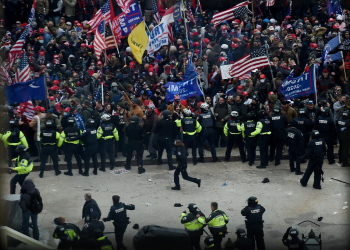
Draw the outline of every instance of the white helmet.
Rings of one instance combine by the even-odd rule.
[[[343,18],[342,15],[338,15],[336,19],[339,20],[341,20],[342,22]]]
[[[232,111],[231,114],[232,117],[238,117],[239,115],[240,114],[236,111]]]
[[[103,114],[101,117],[102,120],[105,121],[109,121],[111,118],[110,114]]]
[[[186,108],[186,109],[183,110],[183,113],[187,116],[191,116],[192,113],[191,110]]]
[[[200,107],[200,108],[205,110],[209,110],[209,105],[206,103],[202,103]]]

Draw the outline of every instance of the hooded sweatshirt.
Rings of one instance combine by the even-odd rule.
[[[40,194],[39,190],[35,188],[35,185],[31,179],[26,179],[23,183],[21,189],[21,193],[19,205],[23,211],[28,211],[28,207],[30,206],[31,195],[37,194],[40,195]]]

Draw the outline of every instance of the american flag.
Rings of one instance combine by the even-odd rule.
[[[19,39],[10,51],[8,55],[9,70],[10,69],[11,69],[16,59],[18,54],[22,51],[23,46],[26,40],[26,38],[28,34],[28,24],[25,29],[21,35]]]
[[[109,24],[107,24],[105,31],[105,41],[107,48],[105,49],[111,49],[116,48],[114,37],[114,36],[111,29]]]
[[[102,53],[103,49],[106,49],[105,36],[105,22],[103,21],[99,24],[98,28],[95,31],[94,48],[94,50],[96,54],[97,59],[100,60],[100,57]]]
[[[153,10],[153,17],[156,25],[158,25],[160,21],[160,17],[157,4],[157,0],[152,0]]]
[[[25,52],[23,52],[21,59],[19,63],[18,68],[15,75],[15,79],[17,83],[20,82],[25,82],[29,80],[30,76],[30,68],[28,62],[27,56]]]
[[[116,40],[117,44],[120,45],[121,45],[121,40],[122,36],[121,33],[120,20],[122,15],[125,15],[122,13],[116,17],[111,21],[112,31]]]
[[[240,15],[249,14],[250,12],[248,8],[247,7],[249,3],[250,2],[246,1],[244,2],[239,4],[227,10],[214,14],[213,17],[212,22],[215,28],[217,26],[224,21],[228,21],[233,19],[239,16]]]
[[[195,24],[196,24],[191,8],[191,4],[190,0],[187,0],[186,3],[186,13],[188,20],[189,21],[194,23]]]
[[[115,15],[114,14],[114,10],[112,5],[111,0],[109,0],[100,8],[102,9],[98,10],[94,16],[87,24],[90,25],[91,31],[94,31],[98,26],[101,22],[103,20],[107,23],[114,19]]]
[[[35,15],[36,4],[36,0],[34,0],[33,4],[32,5],[31,12],[28,19],[28,23],[30,24],[29,27],[29,34],[31,37],[34,33],[33,30],[33,26],[32,26],[34,21]]]
[[[241,77],[255,69],[267,66],[269,66],[268,58],[267,57],[265,48],[261,48],[255,50],[249,54],[243,57],[236,62],[232,65],[229,71],[229,75],[233,77]]]
[[[239,77],[240,82],[242,80],[250,79],[251,78],[251,74],[249,71],[249,73],[242,75],[244,76]]]
[[[117,3],[124,13],[126,14],[130,12],[130,8],[129,10],[130,4],[135,0],[116,0]]]
[[[275,0],[267,0],[266,3],[266,7],[269,7],[274,5],[275,4]]]
[[[6,84],[10,85],[12,84],[12,80],[8,73],[8,72],[1,64],[0,67],[0,81],[3,82],[8,83]]]

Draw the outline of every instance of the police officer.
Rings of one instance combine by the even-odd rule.
[[[247,161],[246,159],[246,155],[244,149],[244,145],[241,128],[242,122],[243,121],[238,120],[239,113],[236,111],[232,111],[231,113],[231,117],[225,125],[224,128],[224,133],[227,138],[227,147],[225,155],[225,160],[227,163],[230,159],[230,157],[233,145],[236,143],[239,149],[240,156],[243,163]]]
[[[185,228],[188,233],[190,241],[191,247],[195,249],[196,250],[200,250],[200,238],[203,233],[203,225],[196,216],[200,215],[201,220],[205,220],[205,215],[200,211],[195,203],[190,203],[188,206],[189,212],[190,213],[186,214],[186,209],[181,215],[180,220],[182,224],[184,224]]]
[[[53,120],[47,120],[45,124],[47,126],[40,132],[39,136],[41,139],[41,146],[42,144],[41,150],[40,161],[41,161],[39,178],[43,178],[46,163],[48,156],[51,156],[56,176],[62,173],[59,169],[58,160],[58,155],[56,145],[56,140],[60,139],[60,134],[55,130],[56,126],[56,125]]]
[[[180,172],[184,180],[186,180],[195,183],[200,187],[201,183],[201,180],[199,179],[188,176],[187,169],[187,159],[188,153],[183,142],[179,140],[176,140],[174,144],[176,147],[175,153],[177,162],[178,162],[178,165],[174,173],[174,179],[175,187],[170,188],[173,190],[180,190],[179,176]]]
[[[131,169],[130,165],[133,151],[135,150],[137,154],[138,173],[141,174],[145,172],[145,170],[143,167],[143,160],[142,162],[144,148],[143,147],[143,129],[139,124],[139,117],[134,115],[135,116],[132,116],[130,120],[130,124],[126,127],[125,133],[128,138],[128,146],[127,144],[128,151],[127,156],[126,165],[125,169],[129,170]]]
[[[178,131],[176,123],[172,120],[171,119],[171,112],[168,110],[166,110],[162,112],[163,118],[157,124],[153,132],[158,135],[157,141],[159,146],[158,153],[158,157],[157,164],[160,165],[164,162],[162,162],[162,157],[164,149],[166,150],[169,169],[170,170],[174,170],[175,168],[172,163],[172,149],[173,143],[178,133]]]
[[[86,122],[86,129],[83,133],[81,139],[82,142],[84,146],[84,165],[85,169],[84,173],[81,174],[84,176],[89,176],[89,171],[90,159],[92,158],[93,163],[94,167],[93,174],[97,176],[98,160],[97,162],[98,143],[98,139],[100,139],[102,135],[101,133],[97,133],[95,121],[91,118],[89,118]]]
[[[64,217],[59,217],[58,219],[60,223],[56,227],[53,234],[53,238],[56,239],[60,239],[59,245],[58,245],[57,249],[70,249],[73,244],[73,241],[75,241],[79,240],[80,234],[80,228],[75,225],[71,223],[66,223]]]
[[[99,216],[98,212],[95,211],[90,214],[91,221],[84,225],[83,229],[86,229],[88,232],[88,237],[93,239],[95,230],[100,230],[103,234],[103,232],[105,228],[104,223],[101,221],[99,221]]]
[[[349,166],[348,159],[349,146],[350,142],[349,140],[350,136],[350,122],[349,111],[347,110],[343,112],[342,111],[341,117],[336,123],[337,132],[339,144],[339,149],[338,153],[339,157],[339,163],[342,163],[342,167],[346,167]]]
[[[99,170],[105,172],[106,156],[106,151],[108,155],[110,162],[110,170],[114,170],[115,159],[113,153],[114,139],[119,142],[119,137],[118,132],[115,126],[111,121],[111,115],[107,114],[103,114],[101,117],[102,121],[101,126],[98,128],[97,133],[101,135],[100,139],[98,140],[98,144],[99,152],[101,156],[101,168],[99,168]]]
[[[323,175],[322,167],[324,155],[326,154],[326,144],[324,139],[320,138],[320,134],[318,130],[313,130],[311,135],[312,139],[308,144],[307,146],[306,153],[301,157],[301,161],[307,157],[311,157],[308,163],[307,169],[306,170],[300,182],[303,187],[307,187],[306,186],[311,175],[314,171],[314,180],[313,187],[316,189],[321,189],[321,174]]]
[[[234,249],[241,250],[254,250],[255,247],[254,244],[253,240],[246,238],[246,231],[242,228],[238,228],[236,231],[237,239],[233,244]]]
[[[129,217],[127,217],[126,210],[134,210],[135,206],[131,204],[125,205],[124,203],[120,202],[120,198],[117,194],[112,197],[113,202],[113,206],[111,206],[111,208],[107,218],[102,219],[104,222],[113,220],[115,222],[113,222],[115,229],[115,237],[117,245],[117,249],[127,250],[125,249],[127,249],[124,245],[122,241],[123,241],[123,236],[127,227],[127,226],[130,222],[129,221]]]
[[[245,140],[245,144],[247,151],[247,155],[249,163],[249,166],[252,166],[254,163],[256,155],[257,137],[257,136],[260,132],[262,128],[261,124],[260,123],[258,127],[257,125],[257,121],[256,123],[255,118],[256,117],[253,111],[252,111],[247,114],[247,122],[243,123],[241,127],[244,140]]]
[[[7,131],[4,135],[0,134],[0,139],[2,139],[6,148],[7,148],[8,154],[8,167],[12,167],[12,163],[11,159],[15,158],[16,156],[16,150],[17,146],[22,144],[27,148],[28,148],[28,144],[26,138],[23,133],[23,132],[19,130],[19,126],[17,118],[9,121],[9,131]]]
[[[264,211],[265,213],[265,208],[262,206],[258,204],[258,201],[256,197],[253,196],[248,198],[248,206],[245,207],[241,212],[242,216],[245,216],[246,218],[245,222],[247,230],[247,237],[253,241],[254,245],[256,240],[257,249],[260,250],[264,250],[265,248],[264,237],[263,226],[263,222],[262,218]]]
[[[290,125],[300,130],[303,135],[303,137],[304,145],[307,145],[310,139],[310,134],[312,130],[313,126],[313,123],[311,119],[307,119],[305,109],[299,109],[297,113],[298,113],[298,117],[292,120],[291,124]],[[305,153],[306,148],[304,146],[304,149],[303,153]]]
[[[298,129],[294,127],[291,127],[287,129],[287,144],[289,148],[288,150],[289,156],[290,170],[291,172],[295,172],[296,175],[301,175],[304,173],[300,171],[300,158],[303,153],[304,149],[304,143],[303,136],[302,132]],[[294,169],[294,166],[294,162],[296,162],[296,165]]]
[[[96,241],[98,248],[98,249],[105,250],[113,250],[113,246],[111,241],[109,240],[107,236],[104,236],[102,231],[99,229],[95,229],[94,233],[94,237]]]
[[[202,128],[198,121],[194,118],[192,116],[191,110],[189,109],[184,109],[183,111],[184,115],[184,119],[179,119],[175,121],[178,127],[182,126],[183,130],[183,142],[185,145],[187,151],[189,146],[192,150],[193,164],[194,165],[198,164],[197,163],[197,151],[196,134],[201,132]]]
[[[205,219],[200,216],[202,215],[197,214],[196,217],[197,217],[199,222],[203,224],[208,224],[209,228],[210,231],[214,239],[214,243],[216,247],[216,249],[220,250],[221,248],[221,244],[222,240],[227,232],[227,228],[226,224],[230,221],[229,220],[227,216],[223,211],[219,210],[218,209],[218,203],[212,201],[211,205],[211,209],[212,211],[208,218]]]
[[[304,241],[299,239],[298,236],[299,232],[296,227],[289,227],[284,235],[282,239],[283,244],[288,247],[289,250],[295,249],[299,250],[303,250],[305,246],[305,245]],[[288,235],[291,236],[292,240],[288,239]]]
[[[216,247],[214,243],[214,238],[211,236],[207,236],[204,241],[205,245],[205,249],[216,249]]]
[[[216,153],[215,145],[214,140],[214,132],[213,127],[215,119],[215,118],[209,109],[209,105],[206,103],[202,103],[200,107],[201,111],[201,113],[198,117],[198,121],[201,126],[202,126],[202,130],[199,135],[198,139],[199,147],[199,162],[204,162],[204,154],[203,149],[205,141],[208,140],[211,151],[213,162],[216,162],[218,159]]]
[[[79,147],[80,139],[82,132],[80,129],[75,126],[75,118],[73,117],[69,117],[67,121],[68,125],[68,126],[61,134],[60,139],[57,147],[61,147],[63,142],[65,142],[66,147],[65,152],[67,164],[67,167],[68,171],[64,172],[64,174],[69,176],[73,176],[72,169],[72,159],[73,155],[75,156],[79,169],[79,174],[82,174],[82,164],[79,152]]]
[[[330,165],[335,163],[334,156],[334,145],[333,147],[334,142],[334,138],[336,138],[336,130],[334,121],[330,115],[330,108],[326,107],[321,109],[321,115],[315,119],[315,124],[314,126],[315,130],[318,130],[320,134],[320,138],[324,139],[325,142],[327,146],[327,158],[329,162]]]
[[[262,110],[258,111],[258,118],[257,127],[261,128],[258,139],[258,143],[260,151],[260,165],[255,168],[262,169],[266,168],[267,165],[268,167],[268,147],[270,142],[271,130],[271,122],[270,120],[266,118],[266,112],[263,108]]]
[[[17,171],[17,174],[11,179],[10,184],[10,194],[15,194],[16,186],[17,182],[21,186],[25,179],[33,169],[33,163],[31,159],[31,156],[29,152],[27,152],[27,147],[23,145],[18,145],[16,148],[15,152],[18,156],[17,158],[13,159],[9,159],[9,161],[16,162],[16,167],[9,167],[10,171],[11,170]]]
[[[276,166],[280,165],[280,161],[282,156],[283,144],[284,146],[285,133],[288,123],[288,121],[285,115],[280,114],[280,107],[276,106],[273,109],[274,114],[268,117],[271,123],[271,130],[270,151],[270,159],[271,163],[275,158],[275,165]],[[275,157],[275,153],[276,153],[276,157]]]

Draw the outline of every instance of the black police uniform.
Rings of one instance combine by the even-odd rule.
[[[86,229],[88,233],[88,238],[94,238],[94,233],[96,229],[98,229],[102,231],[100,232],[104,232],[105,227],[103,222],[98,220],[93,220],[91,221],[84,226],[85,230]]]
[[[129,223],[129,217],[127,217],[126,210],[134,210],[135,206],[131,204],[130,205],[126,205],[123,203],[119,202],[118,204],[114,204],[111,208],[107,218],[104,219],[104,222],[113,220],[115,222],[113,222],[115,229],[115,237],[117,245],[117,249],[126,249],[126,248],[123,243],[123,236],[127,227]]]
[[[82,212],[82,218],[85,218],[85,222],[87,223],[91,221],[91,214],[93,213],[97,213],[98,217],[99,220],[101,216],[101,212],[99,207],[97,203],[94,199],[87,200],[84,204]]]
[[[324,139],[325,142],[327,146],[327,158],[329,162],[329,164],[331,164],[335,163],[334,156],[334,148],[333,144],[336,137],[336,130],[335,125],[333,119],[329,116],[324,115],[322,114],[321,116],[315,119],[315,124],[314,128],[319,131],[320,135],[320,138]]]
[[[258,142],[260,154],[260,167],[264,167],[268,166],[268,148],[270,143],[271,133],[271,122],[270,120],[266,118],[263,118],[258,121],[259,124],[259,121],[262,126],[262,128],[259,134],[258,138]]]
[[[217,161],[216,148],[215,150],[214,133],[213,127],[215,119],[215,118],[211,112],[209,111],[203,110],[201,114],[198,117],[198,121],[202,127],[202,129],[200,133],[198,138],[199,148],[199,153],[200,159],[198,160],[204,162],[204,144],[207,139],[211,150],[211,154],[214,161]]]
[[[46,128],[40,132],[39,137],[41,138],[41,142],[42,148],[41,146],[40,162],[41,160],[40,171],[41,171],[40,176],[42,176],[42,174],[45,169],[46,162],[48,157],[51,156],[53,163],[54,168],[56,175],[58,175],[62,172],[60,170],[59,172],[58,157],[56,141],[56,140],[60,138],[60,134],[53,128]]]
[[[339,159],[339,163],[342,163],[342,166],[349,166],[348,158],[350,141],[350,119],[346,118],[342,118],[337,121],[336,125],[338,138],[339,144],[339,149],[338,153]]]
[[[196,133],[196,127],[197,121],[195,118],[191,117],[186,117],[180,121],[183,129],[183,142],[185,145],[185,146],[187,150],[190,146],[192,150],[192,152],[193,164],[196,165],[197,163],[197,152]]]
[[[300,162],[301,164],[300,158],[302,155],[304,151],[304,144],[303,135],[300,130],[294,127],[289,127],[286,132],[287,138],[287,144],[289,147],[288,151],[289,155],[290,170],[291,172],[295,172],[297,174],[301,174],[300,167]],[[294,162],[296,162],[296,165],[294,169],[294,166]]]
[[[178,133],[178,129],[175,122],[173,120],[169,119],[164,119],[164,118],[158,122],[153,132],[158,135],[157,139],[158,145],[159,146],[158,153],[158,157],[157,164],[160,165],[162,164],[162,157],[164,149],[166,150],[167,155],[168,165],[170,169],[176,169],[173,167],[172,160],[172,149],[173,143]]]
[[[289,239],[288,238],[289,231],[291,228],[292,227],[288,228],[282,239],[283,244],[288,247],[289,250],[293,250],[294,249],[299,250],[303,250],[305,249],[305,245],[304,241],[299,239],[296,234],[291,236],[293,238]]]
[[[101,170],[105,170],[106,160],[106,153],[108,154],[110,163],[110,169],[113,169],[115,164],[114,151],[113,153],[114,148],[113,146],[115,138],[113,132],[116,127],[115,126],[111,121],[103,121],[100,127],[102,128],[103,133],[102,137],[98,140],[98,144],[99,152],[101,156]],[[112,138],[108,139],[103,139],[108,136],[112,136]]]
[[[323,163],[323,159],[326,152],[326,145],[325,140],[321,138],[316,138],[318,139],[313,139],[308,143],[306,151],[306,154],[302,156],[302,159],[305,159],[307,157],[311,157],[308,163],[307,169],[306,170],[301,180],[300,181],[301,185],[305,187],[306,186],[311,175],[314,171],[314,180],[313,187],[317,189],[321,189],[321,174],[323,174],[322,167]]]
[[[244,150],[244,144],[242,134],[242,132],[240,128],[242,124],[241,121],[237,120],[237,118],[233,117],[225,124],[224,130],[227,126],[228,129],[227,134],[228,139],[227,142],[227,147],[225,155],[225,161],[229,161],[233,145],[236,143],[239,149],[240,156],[243,163],[247,161],[246,156],[246,154]]]
[[[143,129],[138,123],[132,124],[134,123],[130,123],[126,128],[125,131],[126,135],[128,138],[128,142],[127,146],[128,152],[126,162],[126,169],[131,169],[130,165],[133,151],[135,150],[137,154],[137,165],[140,167],[144,166],[143,165],[143,161],[142,161],[144,149],[143,144]]]
[[[255,246],[255,242],[256,240],[257,249],[259,250],[263,250],[265,249],[264,236],[263,227],[263,223],[262,216],[265,211],[264,207],[258,204],[255,205],[257,206],[246,206],[241,212],[242,216],[245,216],[246,218],[245,222],[247,230],[247,238],[251,239]]]
[[[90,159],[92,159],[93,163],[94,170],[93,171],[94,174],[97,175],[98,162],[97,158],[98,146],[98,137],[97,131],[94,124],[91,126],[87,126],[81,137],[81,140],[84,146],[84,164],[85,170],[83,174],[83,175],[88,176],[89,174]]]
[[[79,171],[79,173],[82,173],[82,164],[80,156],[80,145],[72,142],[75,142],[79,140],[80,140],[81,134],[81,130],[73,125],[74,126],[70,125],[63,131],[65,136],[66,143],[66,147],[65,151],[67,164],[68,174],[72,174],[72,160],[73,154],[75,157],[78,165]]]
[[[303,135],[304,146],[305,145],[307,145],[310,139],[310,134],[312,130],[313,126],[313,122],[309,119],[307,119],[304,117],[298,117],[294,119],[293,119],[290,125],[292,126],[290,127],[294,127],[300,130]],[[304,147],[303,153],[305,153],[306,147]]]
[[[249,120],[243,124],[244,129],[243,130],[244,135],[245,145],[247,152],[247,156],[249,164],[251,167],[253,165],[256,157],[256,150],[257,142],[257,138],[255,134],[253,134],[256,130],[257,126],[257,122],[252,120]]]
[[[280,164],[280,161],[282,157],[282,153],[285,137],[285,133],[288,123],[286,116],[280,114],[276,114],[268,117],[271,123],[271,130],[270,151],[270,159],[271,163],[275,158],[275,163],[276,166]],[[276,157],[275,157],[275,153],[276,153]]]
[[[253,250],[255,249],[255,245],[252,239],[247,238],[243,237],[244,238],[238,237],[236,241],[233,244],[234,249],[241,250]]]
[[[196,178],[191,178],[193,177],[188,176],[187,169],[187,159],[188,153],[186,149],[178,146],[177,145],[175,153],[176,155],[176,159],[178,163],[178,165],[174,173],[174,179],[175,187],[176,189],[180,189],[179,177],[180,171],[184,180],[185,180],[198,184],[199,187],[200,185],[201,180]]]

